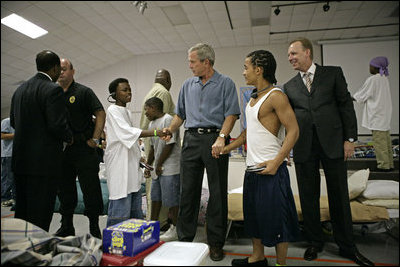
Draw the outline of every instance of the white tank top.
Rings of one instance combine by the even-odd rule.
[[[262,125],[258,119],[259,110],[262,104],[268,97],[272,91],[283,91],[278,88],[274,88],[265,95],[252,107],[250,105],[251,100],[247,103],[245,114],[246,112],[247,130],[247,141],[246,139],[247,147],[247,152],[246,165],[251,166],[265,161],[274,159],[280,150],[285,136],[285,132],[282,124],[278,132],[278,136],[276,136],[269,131]]]

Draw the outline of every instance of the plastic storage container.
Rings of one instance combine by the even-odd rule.
[[[144,266],[195,266],[200,265],[204,258],[208,255],[209,249],[207,244],[201,243],[185,242],[173,241],[165,243],[158,248],[145,258],[143,262]]]

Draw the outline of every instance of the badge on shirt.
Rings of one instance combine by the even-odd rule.
[[[71,96],[69,99],[69,101],[72,105],[75,101],[75,96]]]

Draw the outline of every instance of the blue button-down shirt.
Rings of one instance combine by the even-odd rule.
[[[215,71],[212,77],[203,85],[199,77],[193,77],[186,80],[183,85],[180,91],[177,104],[175,110],[176,114],[185,121],[185,128],[199,128],[197,127],[211,128],[215,127],[221,129],[223,123],[226,117],[230,115],[240,115],[240,110],[236,88],[234,83],[230,78]]]

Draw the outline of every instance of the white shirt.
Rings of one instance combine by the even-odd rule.
[[[47,73],[40,71],[37,72],[40,73],[48,77],[51,82],[52,80],[52,79]]]
[[[143,172],[140,168],[139,165],[141,154],[139,143],[139,137],[142,130],[132,126],[130,114],[127,108],[115,105],[111,105],[107,110],[105,126],[107,144],[104,156],[105,168],[109,193],[109,199],[112,200],[120,199],[126,197],[129,193],[138,192],[141,186],[143,176]]]
[[[175,144],[168,158],[164,161],[162,175],[167,176],[175,175],[180,173],[180,159],[181,147],[180,143],[179,130],[172,135],[170,141],[166,142],[158,137],[151,137],[150,143],[154,148],[154,155],[155,157],[154,166],[157,166],[157,163],[166,144]],[[167,128],[170,124],[173,118],[170,114],[165,114],[164,116],[155,120],[150,122],[149,129],[160,129]]]
[[[359,103],[363,103],[364,105],[363,111],[362,126],[370,130],[386,131],[390,130],[390,125],[392,114],[392,106],[390,88],[388,78],[385,76],[381,76],[379,73],[374,75],[367,78],[363,86],[355,93],[353,97]]]
[[[249,106],[252,101],[249,101],[246,107],[246,111],[247,130],[246,135],[247,149],[246,166],[252,166],[258,164],[265,161],[274,159],[279,152],[281,148],[285,135],[284,128],[282,124],[277,137],[273,134],[264,127],[258,119],[259,110],[262,104],[268,97],[272,91],[282,91],[278,88],[274,88],[270,91],[260,99],[258,101],[253,107]]]
[[[310,79],[312,83],[315,75],[316,67],[317,66],[313,63],[312,63],[309,69],[305,72],[300,71],[300,74],[302,78],[305,85],[306,85],[306,79],[305,75],[306,73],[310,73]]]

